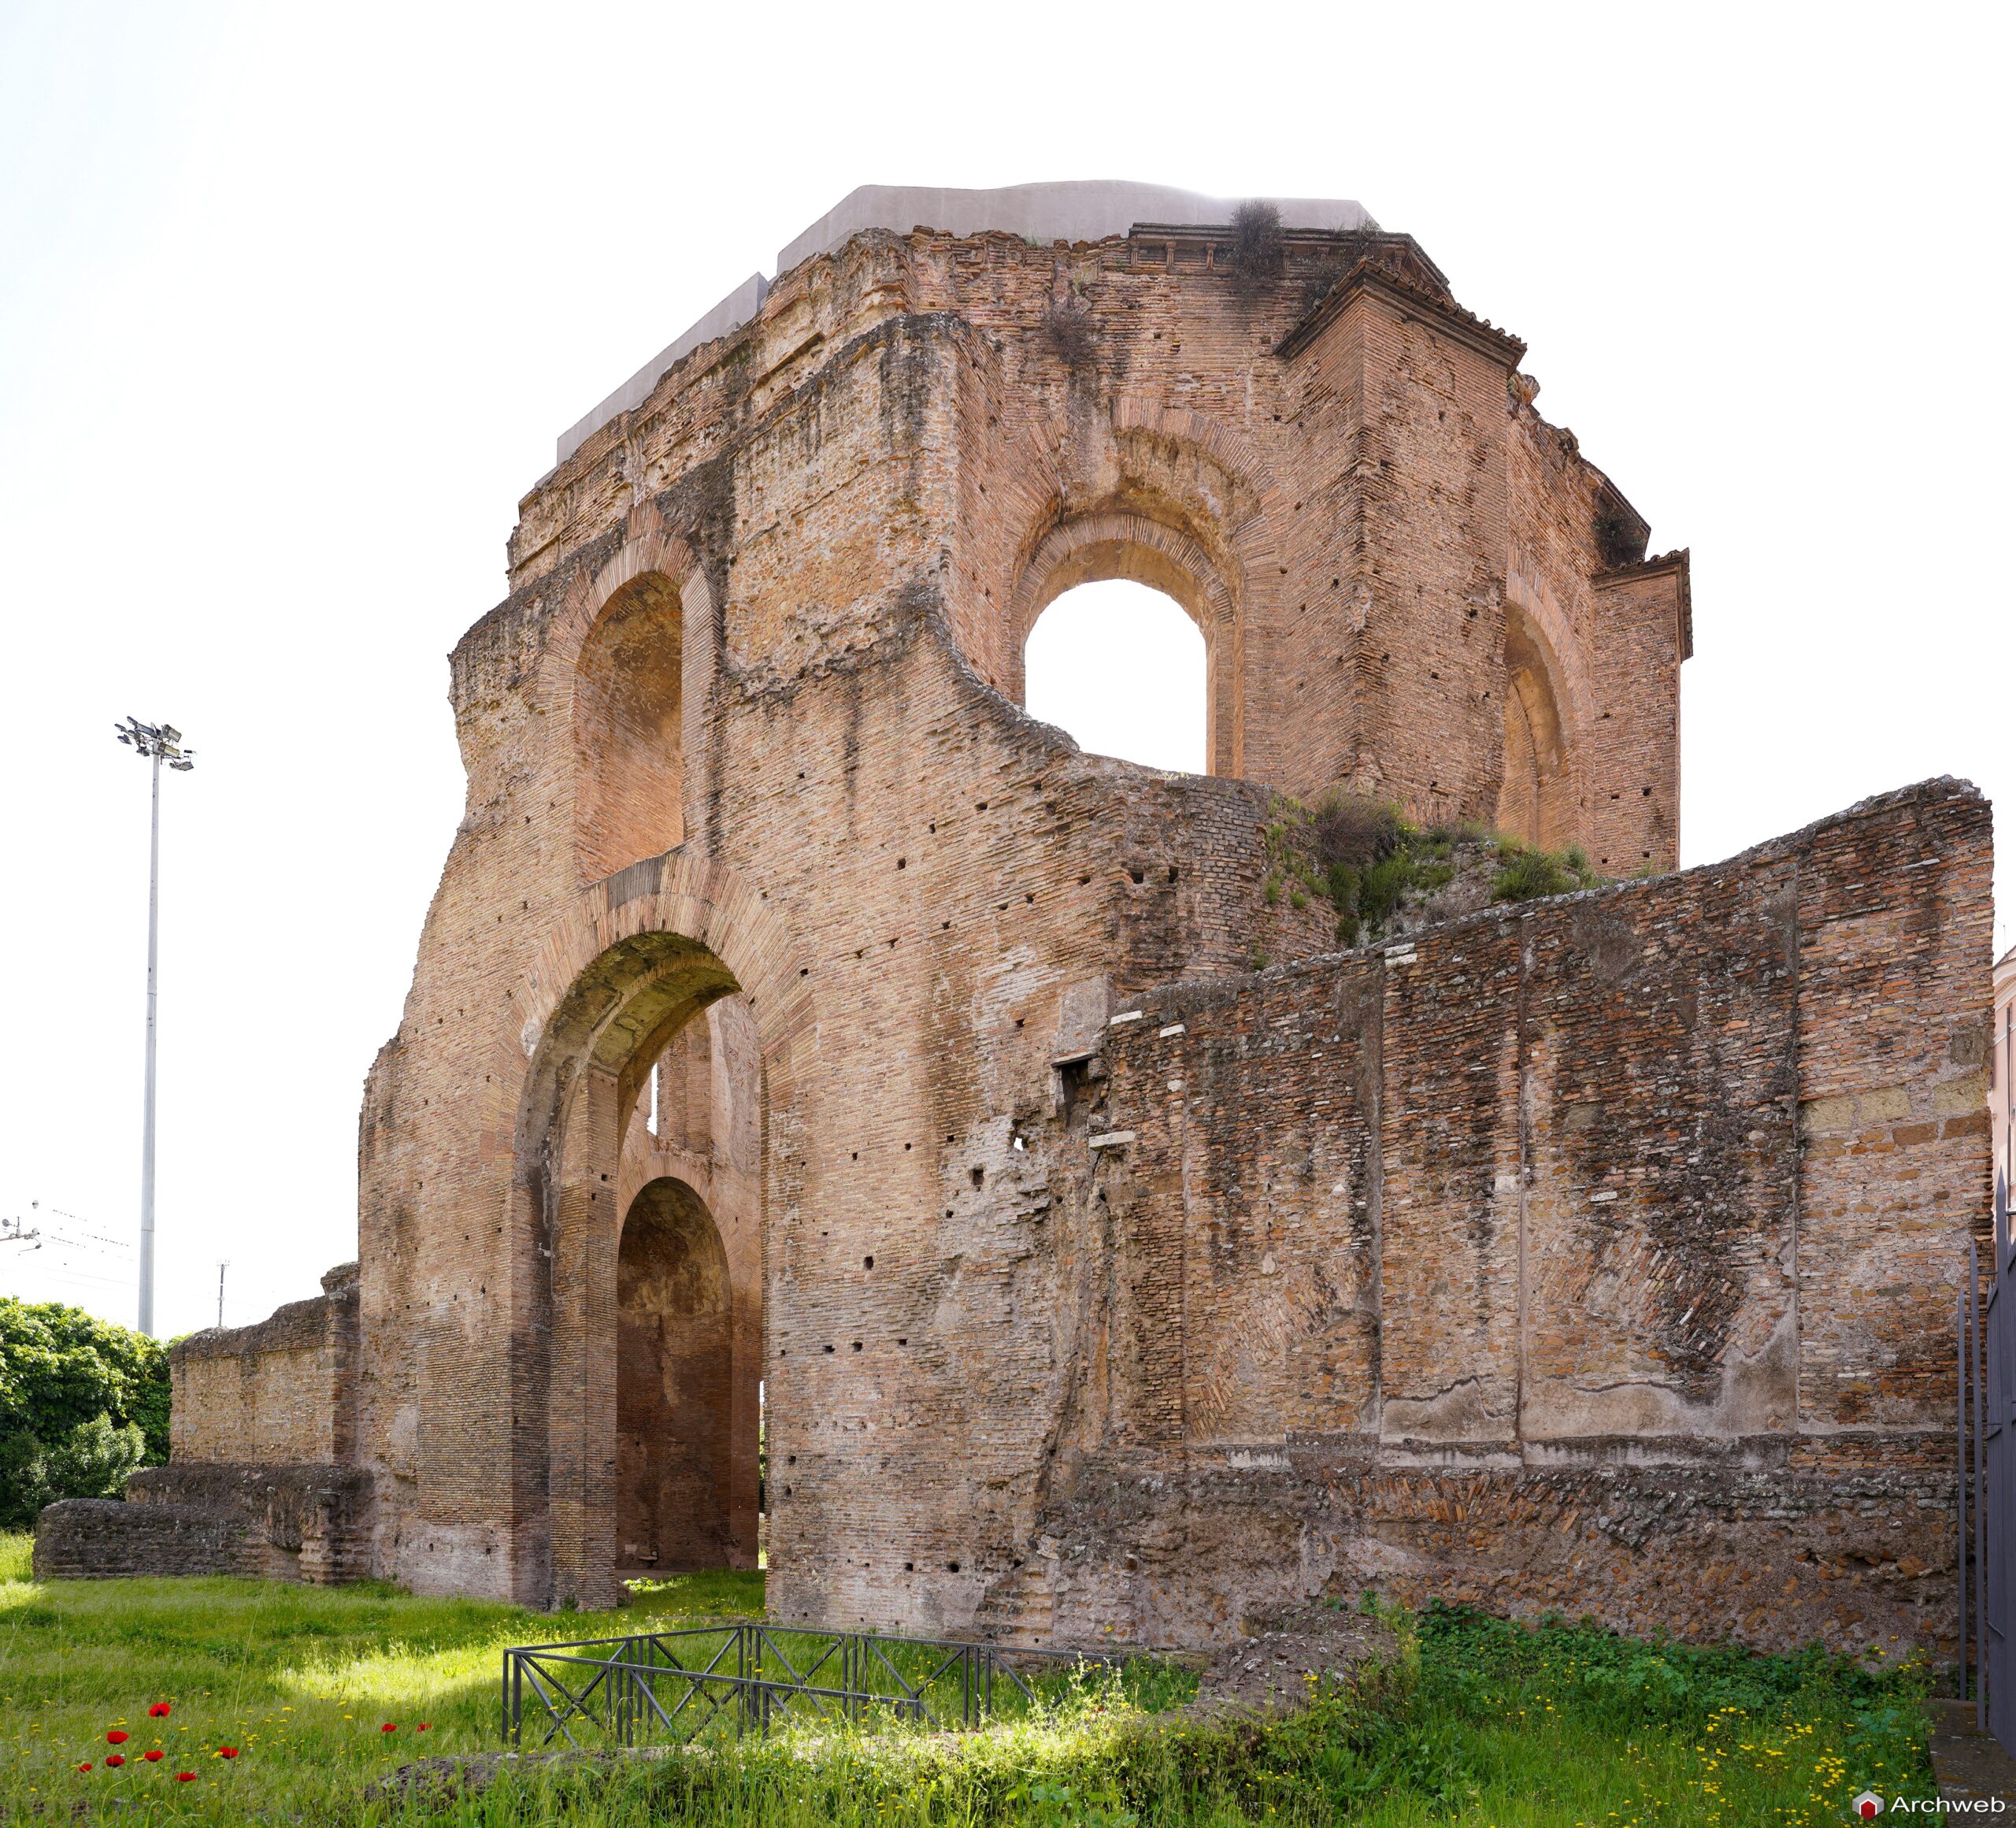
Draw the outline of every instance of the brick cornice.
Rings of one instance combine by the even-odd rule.
[[[1369,258],[1362,261],[1335,284],[1317,306],[1276,347],[1275,354],[1284,360],[1299,354],[1361,296],[1375,296],[1403,315],[1430,322],[1442,334],[1510,369],[1524,357],[1528,346],[1521,339],[1457,306],[1449,305]]]
[[[1679,656],[1683,662],[1692,657],[1694,650],[1691,596],[1691,549],[1682,548],[1648,558],[1640,562],[1598,573],[1591,580],[1592,588],[1602,591],[1664,575],[1671,575],[1677,580],[1677,610]]]

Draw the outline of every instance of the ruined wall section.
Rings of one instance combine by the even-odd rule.
[[[1288,235],[1276,271],[1240,273],[1210,231],[1141,231],[1080,247],[1033,247],[1015,235],[867,233],[783,275],[753,324],[676,364],[643,406],[606,425],[524,502],[513,547],[513,581],[526,584],[659,488],[721,455],[863,333],[899,314],[954,319],[970,332],[957,443],[959,557],[943,577],[942,606],[959,648],[985,682],[1018,699],[1030,569],[1050,564],[1059,533],[1106,534],[1112,551],[1069,575],[1137,577],[1172,591],[1204,624],[1221,684],[1215,768],[1310,795],[1345,779],[1429,818],[1493,816],[1501,758],[1501,608],[1508,565],[1521,563],[1569,604],[1564,665],[1588,673],[1592,620],[1576,608],[1606,559],[1592,544],[1603,480],[1521,405],[1509,427],[1506,381],[1523,347],[1457,306],[1440,275],[1406,236]],[[1584,786],[1677,739],[1673,722],[1618,704],[1631,732],[1621,747],[1581,746]],[[1508,480],[1508,465],[1552,438],[1575,473],[1555,491]],[[1228,606],[1221,633],[1154,548],[1188,551]],[[1603,684],[1624,680],[1647,658],[1626,642]],[[1558,540],[1546,522],[1560,510],[1570,530]]]
[[[780,1472],[775,1536],[785,1598],[795,1564],[822,1613],[865,1600],[813,1579],[834,1518],[910,1548],[914,1572],[948,1571],[915,1550],[920,1535],[957,1537],[973,1489],[1036,1457],[1017,1438],[964,1466],[943,1455],[942,1416],[966,1401],[964,1360],[948,1352],[921,1393],[867,1400],[852,1377],[936,1305],[945,1216],[962,1225],[972,1169],[1010,1149],[1014,1114],[1043,1107],[1067,992],[1243,967],[1254,947],[1267,794],[1246,784],[1162,776],[1084,756],[983,684],[949,638],[947,609],[968,404],[984,399],[990,350],[958,321],[917,315],[876,325],[842,348],[720,455],[542,574],[470,633],[454,660],[459,728],[471,773],[469,809],[424,933],[413,997],[369,1108],[363,1224],[372,1344],[365,1458],[384,1475],[380,1566],[413,1584],[543,1595],[536,1545],[545,1526],[541,1357],[561,1288],[546,1291],[536,1243],[514,1228],[513,1149],[529,1047],[520,988],[539,982],[547,936],[576,903],[563,640],[577,640],[597,587],[646,543],[677,569],[686,610],[687,831],[749,884],[790,935],[839,1071],[806,1087],[764,1167],[770,1205],[769,1328],[785,1359],[769,1364],[775,1452],[824,1471],[803,1491]],[[875,1616],[918,1615],[916,1582],[875,1595]],[[869,1424],[889,1442],[885,1465],[862,1466],[852,1450]],[[1323,942],[1318,918],[1298,938],[1275,914],[1273,945],[1307,951]],[[848,1351],[845,1374],[806,1346]]]
[[[276,1465],[331,1464],[349,1459],[354,1452],[358,1344],[358,1269],[354,1263],[340,1266],[324,1276],[322,1296],[283,1306],[264,1322],[245,1328],[204,1329],[178,1342],[169,1352],[172,1385],[171,1457],[175,1463],[259,1462]]]
[[[997,1570],[998,1610],[1025,1629],[1186,1639],[1266,1606],[1366,1585],[1530,1612],[1558,1606],[1619,1625],[1784,1648],[1812,1638],[1951,1650],[1951,1308],[1966,1235],[1984,1222],[1986,1137],[1977,1103],[1988,978],[1988,808],[1964,784],[1936,781],[1878,800],[1720,866],[1460,921],[1400,944],[1213,985],[1158,990],[1109,1026],[1106,1104],[1080,1137],[1067,1207],[1051,1222],[1080,1240],[1086,1306],[1053,1329],[1074,1368],[1028,1573]]]
[[[1314,450],[1295,421],[1285,340],[1325,295],[1348,252],[1329,238],[1289,250],[1271,280],[1220,273],[1208,236],[1136,237],[1081,250],[1032,250],[1013,238],[868,235],[785,276],[754,324],[677,364],[645,406],[597,432],[523,504],[508,598],[458,646],[451,678],[469,800],[427,922],[401,1029],[372,1070],[361,1138],[361,1366],[355,1455],[375,1484],[374,1568],[422,1589],[594,1602],[595,1329],[607,1317],[624,1122],[612,1092],[595,1136],[562,1135],[576,1061],[544,1073],[556,1025],[631,992],[610,951],[584,971],[581,944],[703,866],[718,917],[807,1010],[788,1085],[768,1112],[762,1170],[776,1603],[784,1617],[1014,1628],[1047,1589],[1027,1549],[1053,1489],[1076,1362],[1043,1325],[1100,1288],[1112,1214],[1077,1199],[1090,1165],[1047,1139],[1086,1127],[1099,1099],[1084,1040],[1118,997],[1321,950],[1333,929],[1320,910],[1263,909],[1267,785],[1164,775],[1081,755],[1002,694],[1016,566],[1073,515],[1114,511],[1198,546],[1243,617],[1248,772],[1307,788],[1331,766],[1321,718],[1301,714],[1279,642],[1327,653],[1369,559],[1347,547],[1395,527],[1436,541],[1425,499],[1321,525],[1328,500],[1368,488],[1359,451]],[[652,575],[679,598],[685,845],[671,863],[641,858],[596,884],[582,880],[576,660],[613,595]],[[1410,487],[1480,448],[1478,380],[1462,369],[1455,445],[1422,397],[1385,434]],[[1378,373],[1437,359],[1451,304],[1424,292],[1411,316],[1366,298],[1351,308],[1385,343]],[[1489,479],[1448,480],[1469,515],[1435,552],[1436,601],[1472,588],[1497,501]],[[1364,1322],[1329,1378],[1347,1385],[1377,1339]],[[1223,1429],[1244,1426],[1228,1381]],[[1338,412],[1363,413],[1362,381]]]
[[[1939,1470],[1949,1464],[1953,1347],[1947,1322],[1957,1234],[1972,1227],[1985,1239],[1991,1192],[1986,1099],[1992,895],[1988,806],[1972,794],[1925,792],[1896,808],[1879,847],[1851,820],[1819,827],[1802,853],[1799,880],[1800,1205],[1799,1407],[1806,1449],[1815,1466],[1899,1459],[1914,1433],[1918,1462]]]

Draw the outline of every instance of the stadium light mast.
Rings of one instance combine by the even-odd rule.
[[[194,752],[181,747],[181,733],[171,725],[148,725],[130,717],[114,727],[118,740],[152,762],[145,1062],[138,1330],[146,1336],[153,1334],[156,1091],[156,1056],[160,781],[163,762],[177,772],[192,769]]]

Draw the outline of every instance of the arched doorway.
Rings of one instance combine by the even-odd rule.
[[[677,1567],[757,1565],[758,1441],[762,1350],[763,1160],[767,1066],[754,1001],[717,952],[683,933],[648,929],[607,947],[580,970],[543,1025],[519,1136],[521,1185],[545,1330],[547,1477],[543,1535],[550,1546],[550,1603],[604,1607],[620,1599],[621,1578]],[[691,873],[669,857],[657,866],[672,881]],[[654,1083],[658,1133],[650,1128]]]
[[[735,1524],[734,1356],[732,1337],[732,1299],[728,1261],[720,1230],[700,1195],[683,1181],[663,1176],[648,1182],[630,1203],[620,1237],[617,1278],[617,1549],[620,1577],[741,1565]]]
[[[1147,766],[1199,773],[1208,771],[1208,656],[1202,632],[1176,599],[1146,584],[1114,580],[1080,585],[1050,602],[1029,632],[1024,647],[1024,705],[1032,715],[1067,730],[1084,750]]]

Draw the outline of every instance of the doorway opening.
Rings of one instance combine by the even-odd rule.
[[[632,1200],[623,1224],[617,1261],[617,1526],[618,1574],[632,1576],[735,1566],[732,1311],[728,1265],[720,1229],[700,1196],[683,1181],[664,1177],[648,1182]]]

